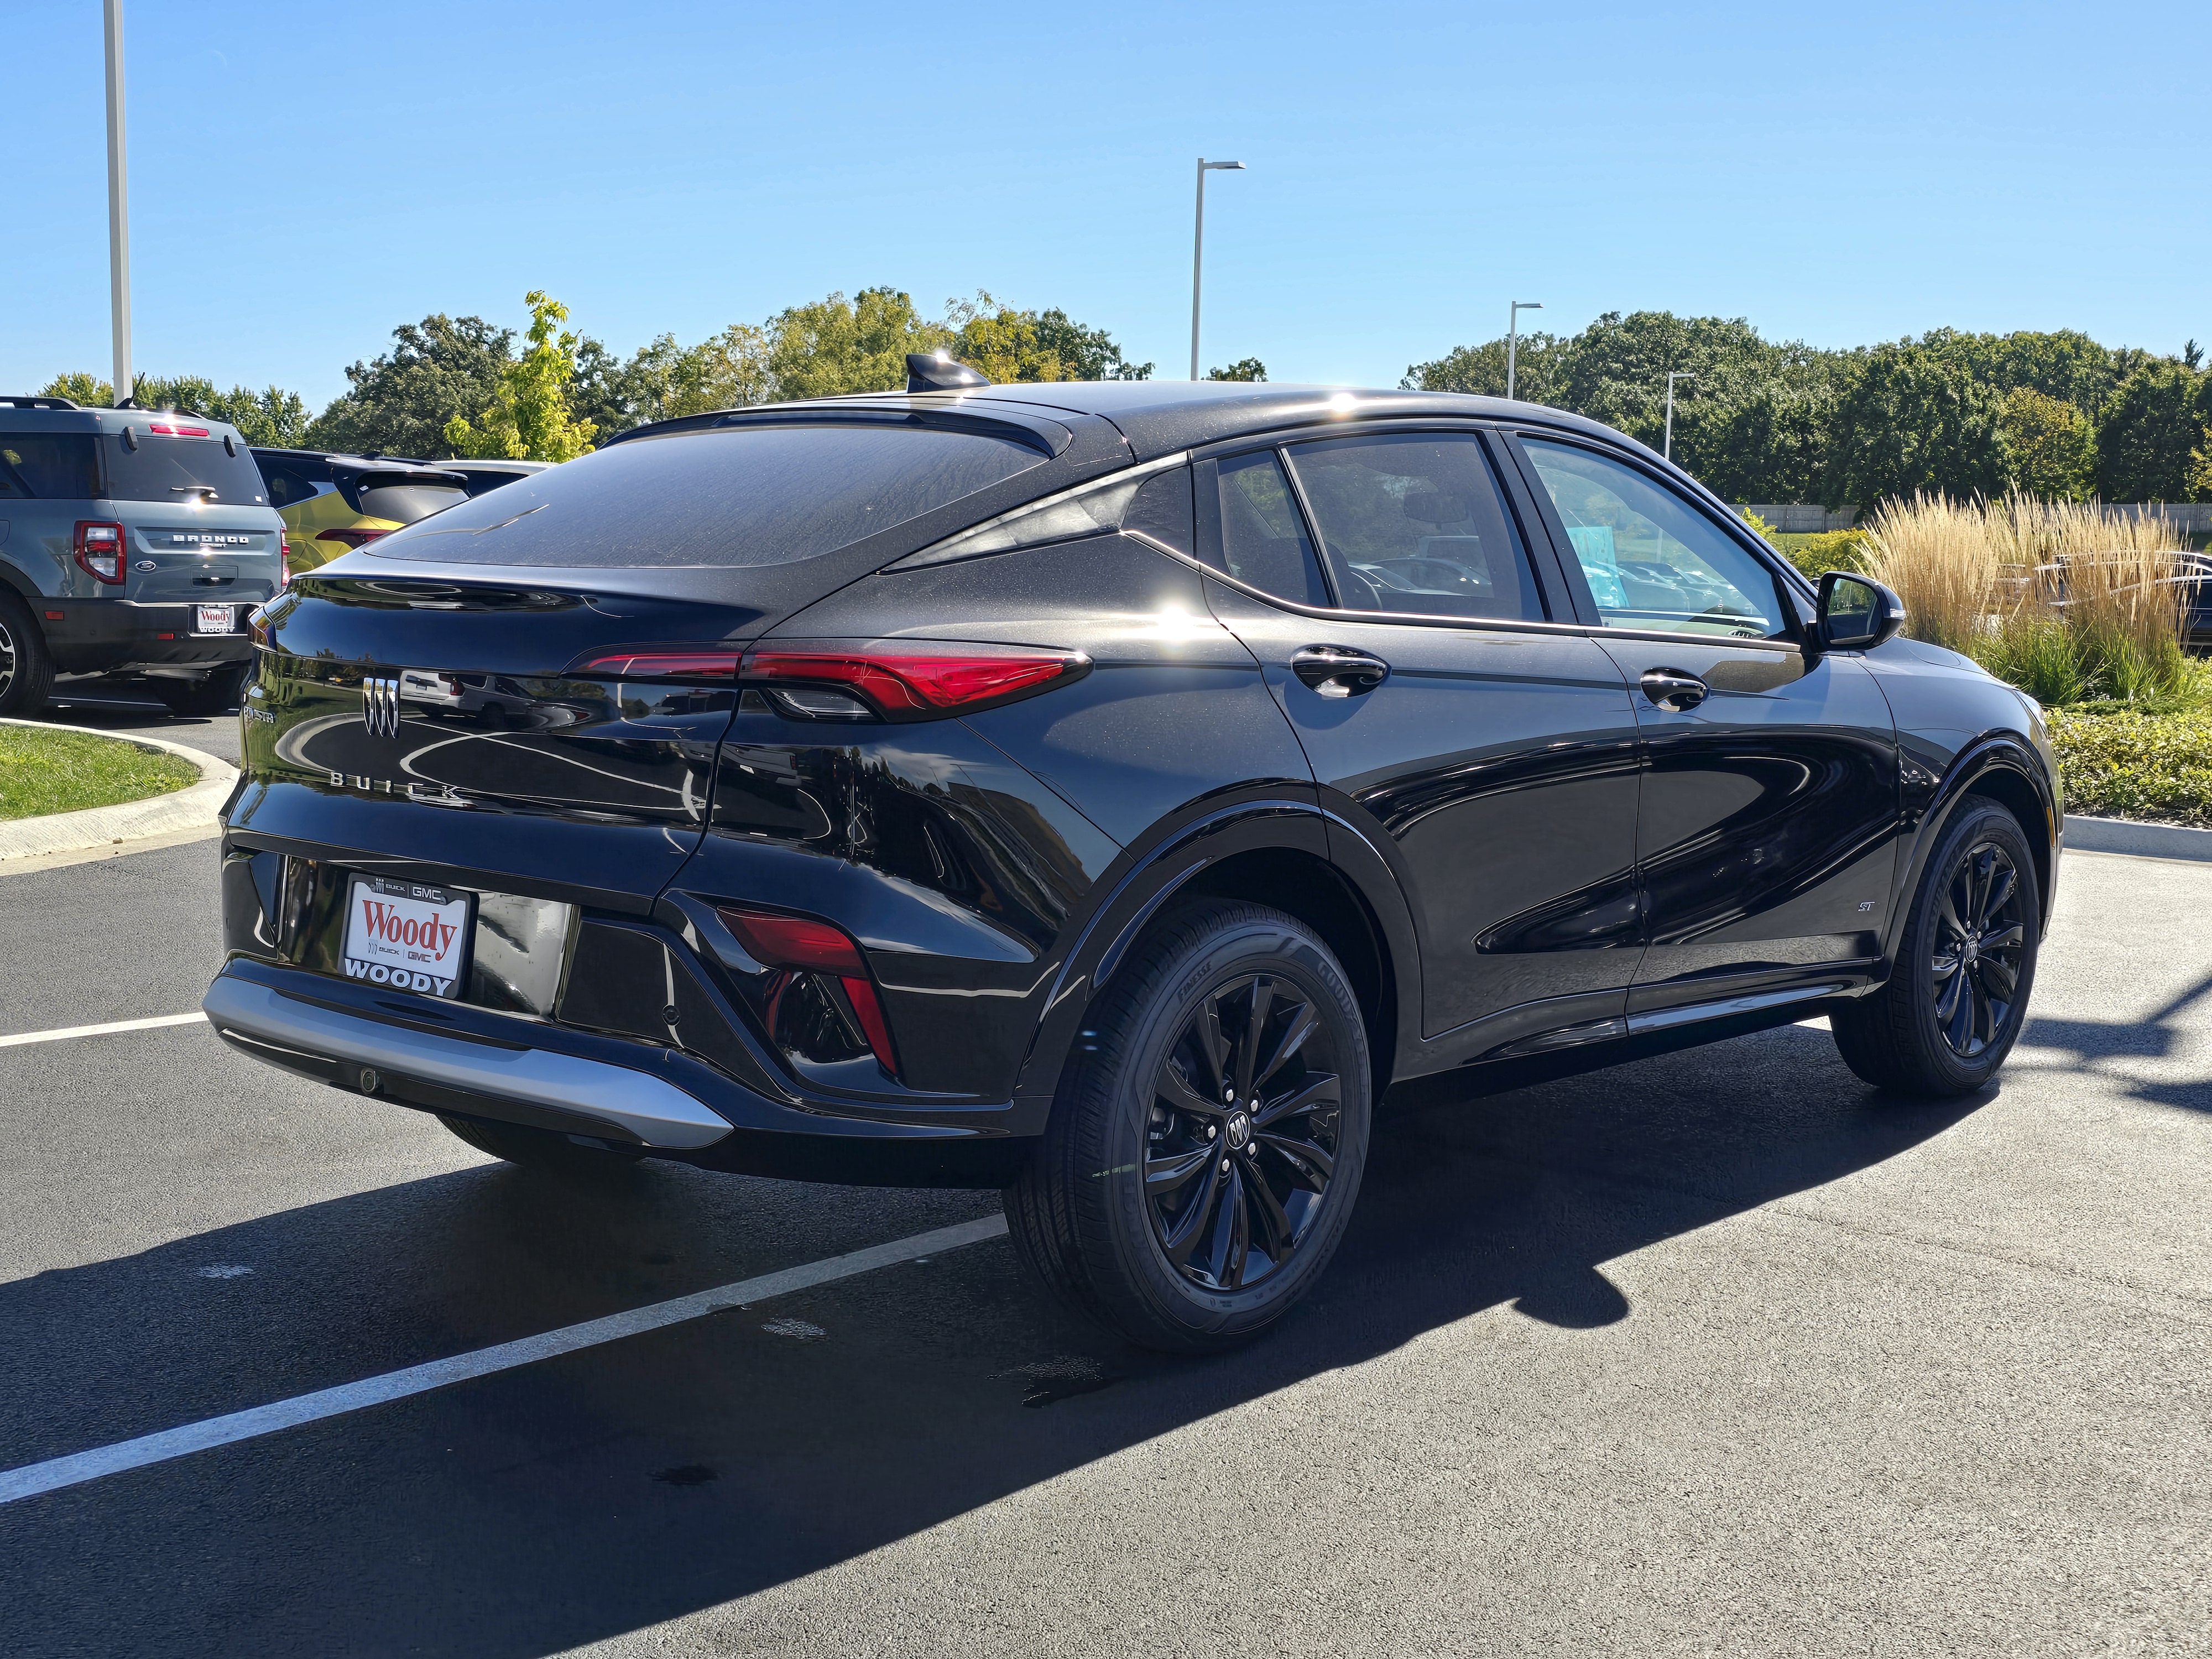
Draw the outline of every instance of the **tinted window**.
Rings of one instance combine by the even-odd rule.
[[[90,499],[100,495],[95,464],[95,440],[90,434],[0,433],[0,499]]]
[[[1778,636],[1786,631],[1773,577],[1754,556],[1691,504],[1628,465],[1579,448],[1535,441],[1523,445],[1556,506],[1603,622],[1612,626],[1755,637]]]
[[[1520,541],[1506,512],[1480,441],[1471,436],[1368,435],[1292,447],[1288,453],[1346,609],[1504,619],[1542,620],[1545,613]]]
[[[135,430],[137,450],[129,449],[119,434],[103,439],[111,499],[176,504],[210,499],[224,507],[265,505],[266,489],[258,468],[246,448],[240,447],[234,456],[227,453],[220,438],[200,439],[155,436],[137,424]]]
[[[294,507],[335,488],[327,480],[327,467],[318,467],[310,464],[260,459],[258,465],[264,479],[269,505],[281,509]]]
[[[412,483],[380,475],[368,475],[358,481],[357,494],[359,511],[368,516],[388,520],[403,525],[412,524],[470,498],[463,486],[429,483]]]
[[[981,434],[929,429],[817,426],[726,428],[625,441],[475,497],[378,543],[377,554],[392,558],[552,567],[740,568],[789,563],[827,554],[1003,481],[1045,459],[1027,444]]]
[[[1277,455],[1271,450],[1219,461],[1216,473],[1222,565],[1231,574],[1262,591],[1300,603],[1327,607],[1331,602],[1317,558]]]

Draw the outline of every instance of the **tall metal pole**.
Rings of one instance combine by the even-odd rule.
[[[1534,309],[1543,308],[1541,302],[1511,302],[1509,317],[1509,351],[1507,399],[1511,401],[1515,397],[1517,346],[1517,313],[1522,308]]]
[[[135,383],[132,367],[123,33],[121,0],[105,0],[106,66],[112,304],[113,398],[118,405],[131,396]]]
[[[1203,211],[1206,174],[1212,170],[1245,170],[1245,165],[1240,161],[1208,161],[1201,156],[1197,162],[1190,367],[1190,379],[1195,382],[1200,377],[1200,327],[1202,270]]]
[[[1203,209],[1206,166],[1201,156],[1197,162],[1190,362],[1190,378],[1194,382],[1200,379],[1200,326],[1202,270]]]
[[[1665,425],[1662,457],[1671,459],[1671,432],[1674,405],[1674,387],[1675,380],[1698,378],[1693,372],[1670,372],[1667,377]]]

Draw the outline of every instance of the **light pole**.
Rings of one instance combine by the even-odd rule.
[[[131,396],[135,380],[132,373],[124,76],[121,0],[105,0],[106,74],[110,221],[113,398],[119,405]]]
[[[1200,377],[1200,326],[1202,269],[1203,219],[1206,174],[1212,170],[1245,170],[1245,165],[1240,161],[1209,161],[1201,157],[1197,161],[1190,368],[1190,379],[1195,382]]]
[[[1517,315],[1519,309],[1543,309],[1541,302],[1513,301],[1509,316],[1509,352],[1507,398],[1512,400],[1515,394],[1517,345]]]
[[[1671,432],[1674,405],[1674,385],[1678,379],[1693,379],[1698,377],[1692,372],[1669,372],[1667,378],[1665,428],[1662,453],[1663,458],[1671,459]]]

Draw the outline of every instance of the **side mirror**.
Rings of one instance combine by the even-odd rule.
[[[1831,570],[1820,578],[1815,633],[1818,649],[1873,650],[1896,636],[1907,619],[1905,606],[1896,592],[1868,578]]]

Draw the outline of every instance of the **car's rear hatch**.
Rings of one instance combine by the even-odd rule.
[[[228,428],[187,415],[134,412],[102,433],[100,459],[106,499],[125,528],[125,578],[119,597],[142,603],[257,604],[276,592],[280,580],[281,529],[251,453]]]

